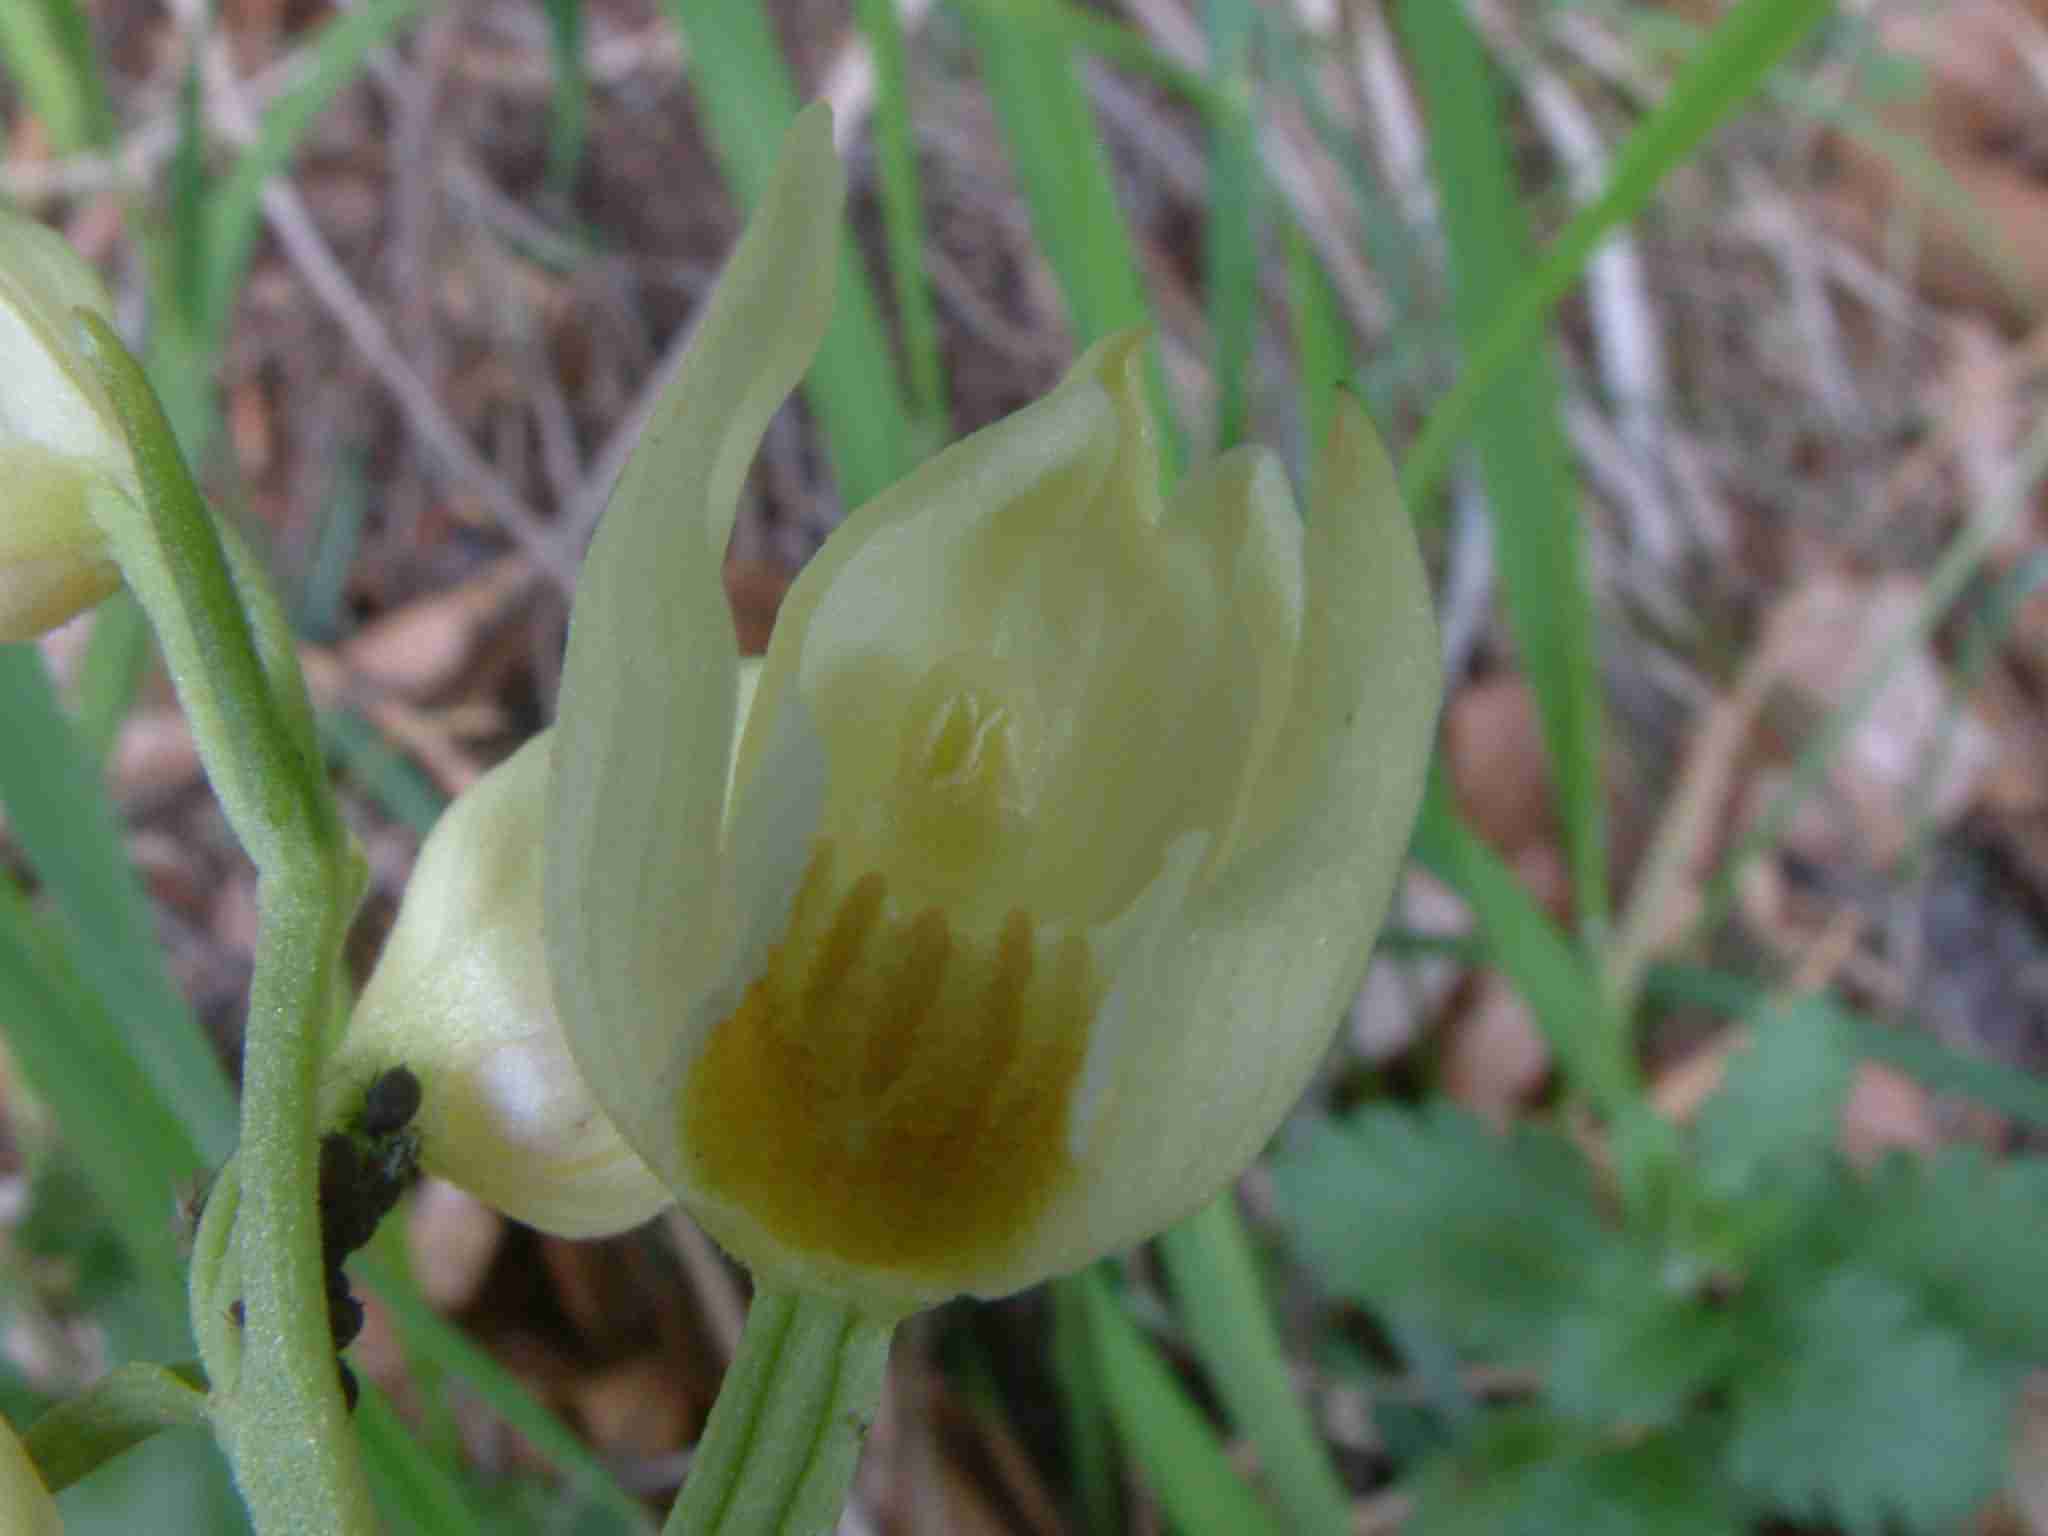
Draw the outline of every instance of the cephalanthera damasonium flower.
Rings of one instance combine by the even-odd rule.
[[[852,515],[818,553],[785,600],[758,683],[739,663],[719,573],[743,478],[771,415],[801,377],[826,328],[844,185],[822,109],[794,126],[777,172],[606,512],[578,585],[549,774],[499,770],[545,823],[544,948],[562,1033],[592,1097],[654,1172],[725,1245],[775,1285],[838,1296],[885,1317],[961,1293],[1002,1294],[1144,1238],[1197,1207],[1251,1160],[1304,1087],[1358,982],[1416,810],[1440,690],[1424,573],[1384,455],[1355,403],[1340,404],[1305,524],[1271,454],[1227,452],[1162,497],[1136,335],[1098,344],[1046,398],[948,450]]]
[[[92,508],[95,498],[117,496],[139,504],[141,493],[127,444],[111,406],[78,347],[74,310],[85,309],[110,319],[111,304],[96,275],[53,231],[0,208],[0,642],[30,639],[110,595],[121,581]]]

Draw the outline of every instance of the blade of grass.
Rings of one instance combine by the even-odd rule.
[[[1067,40],[1047,27],[1019,22],[1015,6],[960,0],[1038,241],[1058,281],[1076,341],[1084,346],[1119,329],[1151,323],[1138,256],[1117,198],[1110,163]],[[1161,468],[1170,476],[1183,460],[1183,444],[1155,352],[1148,349],[1147,388],[1166,448]]]
[[[1077,1277],[1111,1410],[1120,1432],[1176,1530],[1187,1536],[1280,1536],[1280,1528],[1233,1467],[1223,1445],[1149,1343],[1138,1333],[1098,1272],[1087,1272]]]
[[[911,429],[879,309],[851,239],[842,233],[836,297],[830,327],[804,384],[805,396],[817,412],[845,505],[853,509],[896,480],[910,467]],[[721,0],[668,0],[668,12],[690,48],[690,83],[725,172],[744,208],[751,209],[765,187],[781,140],[798,107],[795,90],[764,7]]]
[[[1350,338],[1329,281],[1318,264],[1308,238],[1299,228],[1290,224],[1287,239],[1291,316],[1299,399],[1300,430],[1299,463],[1305,467],[1317,463],[1334,409],[1337,389],[1351,376]],[[1314,494],[1303,476],[1305,497]]]
[[[1122,1530],[1108,1406],[1088,1323],[1087,1304],[1080,1276],[1065,1276],[1052,1281],[1051,1298],[1053,1315],[1050,1366],[1060,1386],[1065,1448],[1068,1456],[1068,1481],[1073,1487],[1083,1530],[1091,1536],[1114,1536]]]
[[[549,120],[546,181],[551,196],[567,202],[582,161],[586,142],[589,91],[583,56],[585,25],[583,0],[545,0],[553,84]]]
[[[1258,290],[1258,231],[1262,190],[1256,139],[1256,98],[1251,53],[1258,18],[1248,0],[1207,0],[1207,15],[1211,77],[1217,89],[1208,116],[1210,150],[1207,223],[1205,229],[1204,280],[1207,291],[1212,373],[1216,390],[1213,447],[1219,451],[1235,445],[1245,435],[1248,411],[1246,383],[1251,371]]]
[[[1604,725],[1576,480],[1562,426],[1559,388],[1549,345],[1537,343],[1504,364],[1472,421],[1491,510],[1502,586],[1521,664],[1534,694],[1559,807],[1580,927],[1591,936],[1603,933],[1609,915],[1602,750]],[[1529,236],[1516,194],[1498,85],[1482,44],[1460,6],[1435,0],[1403,0],[1398,14],[1432,124],[1430,152],[1444,217],[1457,327],[1467,358],[1479,354],[1528,264]]]
[[[894,296],[902,336],[917,458],[922,459],[942,445],[946,436],[946,397],[936,316],[925,262],[921,191],[911,120],[905,47],[895,0],[857,0],[856,14],[869,45],[876,72],[875,132],[882,203]]]
[[[2048,1131],[2048,1078],[1966,1056],[1906,1020],[1891,1025],[1875,1020],[1828,997],[1819,1002],[1846,1026],[1857,1054],[1896,1068],[1937,1092],[1970,1098],[2002,1114]],[[1768,1003],[1773,994],[1767,985],[1727,972],[1701,967],[1662,963],[1652,966],[1646,976],[1645,995],[1668,1006],[1703,1007],[1736,1019],[1745,1016]]]
[[[401,1264],[394,1261],[395,1236],[381,1235],[372,1249],[356,1262],[364,1278],[382,1302],[407,1353],[464,1382],[495,1414],[555,1464],[578,1490],[618,1521],[623,1531],[645,1531],[652,1525],[641,1505],[620,1487],[600,1459],[551,1413],[511,1373],[431,1309]]]
[[[1999,578],[1972,616],[1950,683],[1941,719],[1921,755],[1921,761],[1906,796],[1906,822],[1913,830],[1909,846],[1895,866],[1910,880],[1923,869],[1941,826],[1935,803],[1961,737],[1960,723],[1988,667],[1995,660],[2027,600],[2048,584],[2048,549],[2038,549]]]
[[[293,157],[311,126],[334,98],[360,76],[372,49],[389,43],[423,11],[429,0],[366,0],[330,19],[299,52],[305,68],[297,83],[274,99],[261,118],[255,139],[244,149],[227,175],[209,189],[204,204],[203,244],[206,264],[194,313],[210,336],[218,336],[239,290],[260,224],[262,189]]]
[[[324,746],[340,758],[346,771],[385,811],[423,837],[432,829],[446,803],[446,795],[420,770],[384,738],[372,724],[349,712],[333,711],[320,716],[319,727]]]
[[[2031,503],[2036,488],[2048,471],[2048,419],[2036,424],[2011,467],[2003,490],[1980,507],[1926,579],[1914,617],[1880,645],[1867,669],[1796,758],[1786,782],[1724,862],[1703,894],[1701,909],[1690,930],[1695,936],[1710,932],[1729,913],[1742,874],[1756,857],[1775,845],[1790,818],[1824,778],[1836,753],[1875,703],[1907,654],[1922,643],[1963,593],[2002,534]]]
[[[101,766],[106,763],[133,702],[152,641],[146,616],[132,596],[124,591],[102,604],[94,614],[90,638],[73,692],[72,701],[78,736],[84,750]]]
[[[0,56],[58,154],[70,154],[107,141],[112,131],[113,117],[95,55],[89,19],[78,0],[15,0],[0,8]]]
[[[1888,125],[1862,87],[1844,88],[1833,73],[1824,83],[1793,76],[1774,77],[1767,86],[1771,98],[1885,158],[1912,196],[1949,219],[2002,287],[2006,300],[2020,310],[2030,309],[2032,287],[2025,263],[2010,234],[1961,181],[1952,176],[1926,140]],[[1683,57],[1697,46],[1704,30],[1696,24],[1662,10],[1637,7],[1630,18],[1630,31],[1651,48]],[[1864,63],[1887,56],[1872,17],[1851,15],[1848,24],[1863,31],[1859,49]],[[1900,210],[1910,220],[1922,211],[1910,206]]]
[[[109,1013],[82,983],[74,954],[62,939],[43,928],[11,881],[0,881],[0,1024],[15,1062],[70,1135],[66,1143],[109,1218],[160,1320],[184,1336],[184,1267],[172,1227],[176,1188],[203,1167],[197,1148],[167,1109]]]
[[[1125,68],[1176,92],[1207,112],[1215,106],[1213,85],[1199,71],[1190,69],[1157,49],[1144,35],[1114,17],[1082,8],[1068,0],[974,0],[975,7],[1009,26],[1031,29]]]
[[[1421,239],[1368,154],[1357,131],[1333,112],[1318,75],[1320,64],[1305,57],[1301,33],[1284,14],[1270,11],[1260,12],[1262,58],[1271,82],[1291,95],[1323,151],[1339,169],[1359,214],[1358,231],[1375,281],[1384,286],[1388,308],[1395,318],[1396,336],[1419,317],[1418,291],[1426,282],[1428,265]]]
[[[347,583],[372,503],[372,486],[362,445],[351,441],[338,452],[329,488],[320,513],[316,539],[293,608],[294,627],[302,636],[320,643],[333,643],[345,633]]]
[[[1273,1323],[1233,1191],[1227,1190],[1203,1210],[1160,1237],[1159,1248],[1173,1286],[1176,1309],[1234,1426],[1256,1449],[1265,1490],[1284,1518],[1286,1529],[1301,1536],[1350,1536],[1352,1522],[1347,1497],[1324,1445],[1291,1381],[1288,1361]]]
[[[1412,508],[1429,500],[1440,486],[1457,448],[1497,381],[1541,331],[1556,303],[1577,281],[1595,247],[1612,228],[1635,217],[1668,171],[1687,158],[1720,122],[1751,95],[1778,62],[1834,8],[1831,0],[1741,0],[1687,60],[1662,105],[1634,129],[1615,159],[1608,188],[1574,215],[1501,307],[1481,346],[1467,355],[1456,385],[1436,406],[1403,463],[1403,493]]]
[[[1606,1022],[1602,996],[1595,977],[1583,966],[1578,953],[1505,862],[1464,823],[1452,805],[1440,771],[1432,775],[1415,835],[1414,856],[1468,901],[1491,958],[1528,1002],[1551,1049],[1576,1088],[1605,1113],[1618,1116],[1636,1104],[1640,1094],[1624,1037]]]
[[[127,859],[121,831],[95,763],[82,749],[56,698],[39,654],[31,646],[0,647],[0,716],[9,722],[10,738],[0,756],[0,799],[7,807],[12,835],[24,849],[92,963],[84,978],[164,1092],[203,1157],[217,1163],[231,1150],[237,1117],[235,1097],[223,1070],[163,968],[147,898]]]
[[[363,1383],[355,1418],[374,1497],[388,1530],[415,1532],[462,1532],[507,1529],[502,1513],[485,1509],[465,1480],[428,1450],[398,1417],[386,1396],[373,1383]]]

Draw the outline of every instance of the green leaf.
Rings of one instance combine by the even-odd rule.
[[[1790,1296],[1777,1310],[1775,1347],[1764,1347],[1734,1381],[1735,1430],[1727,1452],[1727,1472],[1761,1507],[1816,1521],[1833,1519],[1856,1533],[1882,1533],[1895,1521],[1914,1531],[1949,1531],[2000,1484],[2015,1372],[1986,1365],[1955,1332],[1929,1319],[1903,1287],[1870,1269],[1843,1266],[1810,1291]]]
[[[1822,998],[1807,998],[1762,1009],[1754,1022],[1752,1040],[1736,1055],[1720,1089],[1703,1110],[1697,1130],[1700,1176],[1709,1199],[1748,1206],[1740,1221],[1753,1250],[1804,1213],[1824,1193],[1842,1110],[1849,1092],[1854,1066],[1852,1043],[1835,1010]]]
[[[1404,1529],[1408,1536],[1630,1536],[1734,1536],[1744,1528],[1715,1473],[1711,1444],[1699,1435],[1664,1434],[1626,1440],[1587,1429],[1532,1407],[1494,1414],[1465,1446],[1433,1461],[1416,1484],[1417,1510]]]
[[[1548,1352],[1560,1322],[1589,1290],[1599,1265],[1611,1261],[1617,1241],[1600,1222],[1584,1161],[1566,1139],[1553,1131],[1523,1128],[1499,1137],[1462,1109],[1438,1103],[1416,1113],[1385,1107],[1370,1108],[1343,1124],[1321,1123],[1279,1157],[1274,1177],[1309,1258],[1324,1282],[1340,1294],[1438,1329],[1464,1348],[1520,1359],[1539,1359]]]
[[[1562,1319],[1553,1336],[1545,1381],[1546,1400],[1563,1412],[1591,1423],[1642,1425],[1677,1421],[1702,1390],[1721,1377],[1737,1358],[1743,1342],[1741,1317],[1709,1302],[1681,1255],[1662,1256],[1635,1249],[1617,1249],[1594,1273],[1579,1306]]]
[[[206,1382],[196,1366],[170,1367],[131,1361],[112,1370],[76,1396],[53,1407],[29,1428],[23,1442],[45,1486],[54,1492],[68,1486],[166,1428],[204,1425],[207,1412]]]
[[[1952,1147],[1927,1160],[1892,1158],[1864,1187],[1864,1225],[1853,1237],[1864,1260],[1911,1287],[1934,1318],[1964,1333],[1989,1358],[2048,1364],[2048,1159],[2033,1157],[1994,1164],[1975,1147]]]

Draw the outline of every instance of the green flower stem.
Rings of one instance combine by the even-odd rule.
[[[54,1493],[70,1486],[100,1466],[163,1429],[206,1423],[208,1412],[204,1375],[195,1367],[132,1363],[116,1368],[81,1393],[51,1408],[30,1427],[23,1442],[45,1486]]]
[[[685,1486],[665,1526],[665,1536],[811,1536],[831,1530],[841,1514],[865,1434],[879,1404],[894,1321],[878,1321],[821,1296],[756,1289],[736,1358],[715,1403]]]
[[[254,560],[229,557],[215,520],[193,481],[165,414],[142,369],[103,320],[79,311],[84,350],[122,421],[145,497],[139,508],[111,488],[96,495],[93,509],[126,582],[148,612],[210,780],[239,840],[264,875],[341,840],[289,641],[275,633],[280,607],[264,592]],[[251,625],[252,608],[264,625],[261,635]],[[245,588],[259,597],[247,604]],[[274,671],[292,679],[282,686]]]
[[[211,782],[240,841],[257,866],[261,929],[245,1035],[241,1142],[235,1163],[240,1194],[231,1237],[243,1287],[239,1368],[216,1375],[212,1412],[258,1532],[367,1536],[376,1530],[371,1501],[340,1392],[328,1319],[316,1189],[315,1093],[322,1033],[333,1003],[343,937],[365,873],[333,806],[283,613],[246,552],[223,547],[222,535],[190,474],[160,404],[137,363],[103,321],[81,314],[84,347],[125,429],[144,496],[140,507],[111,487],[96,495],[94,510],[125,578],[150,616]],[[228,1212],[202,1229],[206,1301],[215,1304]]]

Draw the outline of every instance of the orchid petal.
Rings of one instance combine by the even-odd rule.
[[[828,322],[845,177],[831,148],[829,113],[817,107],[797,119],[775,176],[716,290],[667,394],[624,471],[589,551],[573,612],[553,757],[545,884],[547,949],[567,1041],[594,1094],[639,1153],[666,1176],[675,1176],[673,1108],[693,1006],[718,973],[733,930],[718,852],[734,726],[737,652],[719,572],[743,479],[770,418],[807,368]]]

